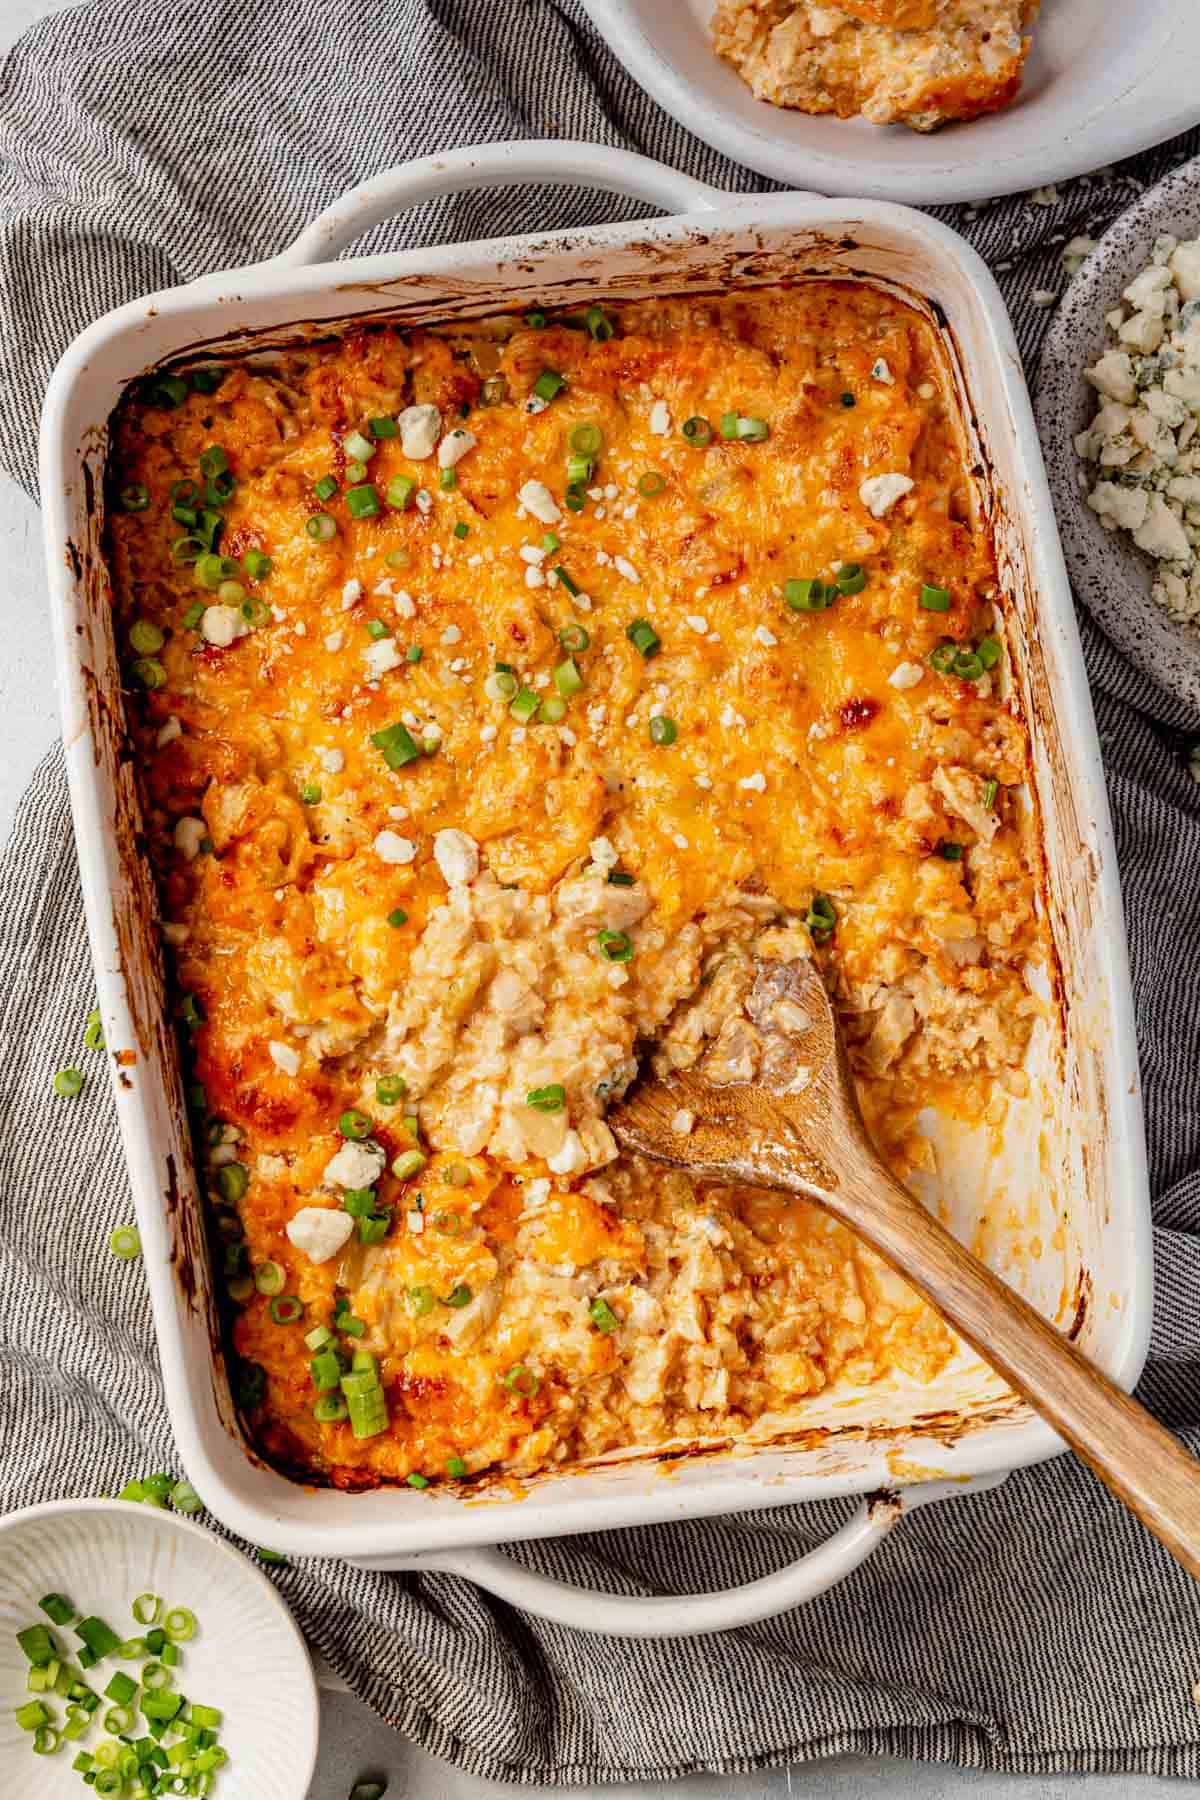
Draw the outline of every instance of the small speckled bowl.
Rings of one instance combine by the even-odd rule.
[[[1128,532],[1108,532],[1088,506],[1080,476],[1086,471],[1072,440],[1094,416],[1096,395],[1082,373],[1104,351],[1106,332],[1104,315],[1116,305],[1123,289],[1148,262],[1155,237],[1167,231],[1181,238],[1200,237],[1200,158],[1184,165],[1148,192],[1116,221],[1069,285],[1044,345],[1035,409],[1067,565],[1076,594],[1127,658],[1186,708],[1190,718],[1200,725],[1200,630],[1176,622],[1150,597],[1156,564],[1135,546]]]

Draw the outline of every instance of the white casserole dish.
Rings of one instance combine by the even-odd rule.
[[[909,1509],[1058,1453],[1062,1443],[967,1352],[926,1389],[900,1379],[861,1390],[834,1388],[740,1445],[681,1446],[670,1466],[645,1453],[472,1496],[389,1488],[358,1495],[303,1487],[265,1466],[243,1442],[226,1381],[171,1029],[167,1023],[152,885],[137,842],[138,808],[126,748],[101,537],[107,421],[127,382],[167,359],[294,341],[356,315],[433,319],[644,293],[715,289],[826,272],[896,287],[934,319],[959,396],[980,500],[994,520],[1015,682],[1033,736],[1035,785],[1047,857],[1046,904],[1061,972],[1062,1033],[1041,1033],[1030,1101],[1014,1105],[1004,1155],[989,1162],[978,1140],[940,1137],[941,1180],[928,1198],[1118,1381],[1131,1387],[1144,1361],[1151,1314],[1150,1227],[1133,1020],[1115,857],[1091,704],[1035,431],[1006,311],[990,275],[966,244],[936,221],[888,204],[785,195],[735,201],[640,158],[572,143],[522,143],[448,154],[393,171],[350,193],[275,261],[129,304],[90,327],[67,352],[50,383],[43,416],[41,470],[67,763],[98,990],[116,1077],[116,1098],[143,1240],[171,1419],[186,1469],[217,1517],[242,1536],[287,1552],[338,1556],[371,1566],[451,1569],[528,1609],[585,1629],[640,1635],[683,1635],[743,1624],[811,1598],[852,1569]],[[685,1600],[601,1598],[532,1575],[491,1547],[498,1543],[852,1495],[863,1499],[843,1531],[793,1567],[749,1587]],[[609,187],[685,213],[659,221],[334,263],[326,260],[388,213],[457,188],[533,179]],[[979,1214],[1017,1222],[979,1235]]]

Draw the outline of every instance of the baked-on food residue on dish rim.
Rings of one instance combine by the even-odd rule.
[[[1041,1006],[1029,974],[1048,961],[1029,808],[1027,736],[1008,682],[994,561],[931,326],[903,301],[867,285],[813,279],[736,298],[653,299],[549,320],[538,314],[408,330],[376,325],[312,347],[149,379],[119,409],[110,477],[110,564],[144,803],[189,1070],[189,1091],[242,1363],[241,1401],[259,1444],[278,1463],[347,1486],[565,1468],[619,1448],[739,1435],[833,1384],[935,1376],[954,1352],[952,1336],[897,1278],[815,1207],[747,1189],[704,1189],[618,1154],[603,1115],[651,1037],[682,1067],[737,1009],[749,942],[765,929],[817,952],[835,996],[871,1129],[900,1175],[930,1169],[934,1115],[1000,1134]]]
[[[833,113],[843,118],[859,115],[876,124],[900,123],[922,132],[1003,109],[1016,99],[1031,41],[1028,34],[1038,12],[1038,0],[844,0],[837,6],[813,0],[719,0],[711,26],[716,52],[734,67],[758,99],[808,113]]]

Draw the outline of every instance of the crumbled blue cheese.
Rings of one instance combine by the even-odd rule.
[[[1093,469],[1088,504],[1109,530],[1125,530],[1158,565],[1153,590],[1154,600],[1177,620],[1200,623],[1200,239],[1182,243],[1168,233],[1155,240],[1150,262],[1124,287],[1121,306],[1106,315],[1109,345],[1085,375],[1100,396],[1092,423],[1074,439],[1077,452]]]
[[[909,492],[914,486],[914,480],[901,472],[891,472],[865,478],[860,485],[859,494],[861,501],[875,519],[883,517],[897,501]]]
[[[294,1246],[305,1254],[311,1263],[321,1263],[329,1260],[341,1250],[354,1231],[354,1219],[344,1211],[321,1207],[308,1206],[300,1209],[286,1226],[287,1236]]]
[[[412,460],[424,460],[433,454],[441,428],[441,415],[439,409],[431,404],[418,404],[406,408],[399,414],[398,421],[402,449],[404,456]]]

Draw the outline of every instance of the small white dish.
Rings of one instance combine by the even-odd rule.
[[[1106,347],[1105,313],[1116,305],[1123,290],[1148,261],[1155,238],[1167,231],[1182,239],[1200,236],[1200,157],[1184,165],[1148,191],[1116,220],[1067,288],[1043,347],[1037,384],[1035,412],[1066,561],[1076,595],[1127,658],[1188,710],[1180,725],[1200,722],[1200,633],[1171,618],[1151,597],[1156,566],[1133,542],[1128,532],[1107,530],[1087,504],[1082,475],[1093,481],[1096,473],[1078,455],[1073,440],[1094,416],[1097,396],[1084,374]]]
[[[1167,139],[1200,120],[1200,29],[1195,0],[1143,0],[1135,7],[1097,5],[1095,0],[1043,0],[1020,95],[1012,106],[999,113],[923,135],[902,126],[875,126],[864,120],[802,114],[760,101],[712,48],[708,27],[716,0],[582,0],[594,26],[639,84],[686,128],[732,159],[789,186],[825,194],[893,200],[921,206],[994,197],[1075,176]]]
[[[43,1623],[75,1654],[79,1641],[69,1627],[56,1628],[38,1606],[42,1596],[58,1591],[85,1614],[94,1614],[128,1636],[142,1635],[129,1610],[134,1597],[147,1591],[196,1614],[197,1632],[181,1649],[177,1686],[190,1700],[217,1707],[224,1715],[219,1738],[231,1758],[215,1784],[214,1799],[301,1800],[308,1791],[316,1761],[319,1712],[316,1685],[304,1640],[272,1584],[245,1556],[200,1527],[158,1508],[116,1501],[86,1500],[44,1504],[0,1518],[0,1792],[9,1800],[73,1800],[87,1792],[71,1765],[77,1753],[104,1735],[95,1725],[82,1743],[64,1743],[53,1756],[34,1756],[31,1736],[16,1725],[13,1710],[33,1698],[27,1691],[28,1664],[15,1635],[29,1625]],[[136,1678],[138,1664],[107,1658],[84,1678],[100,1692],[118,1669]],[[66,1704],[52,1696],[46,1701],[61,1726]]]

